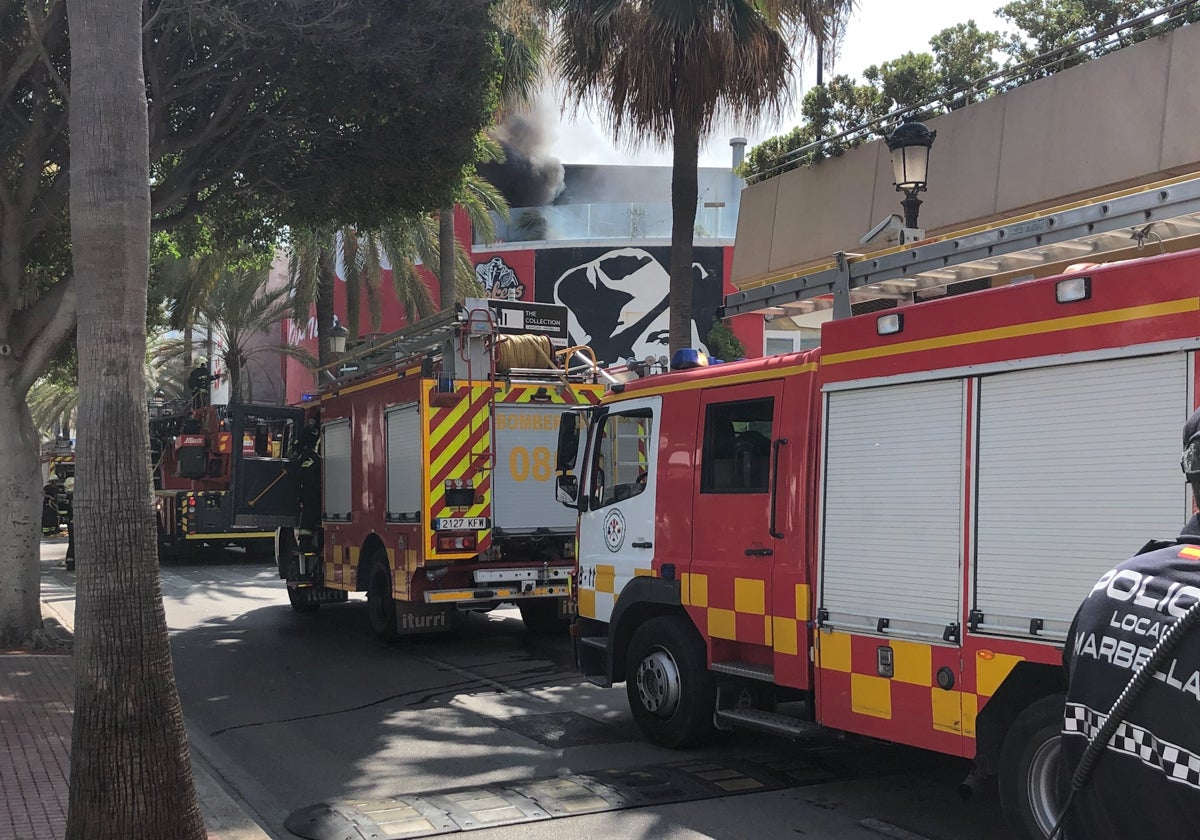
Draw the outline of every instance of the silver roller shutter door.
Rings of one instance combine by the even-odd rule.
[[[324,493],[323,502],[323,510],[325,518],[334,519],[348,519],[351,509],[351,446],[350,421],[347,419],[324,424],[322,434],[322,466]]]
[[[388,408],[385,413],[387,448],[387,468],[388,518],[393,520],[416,521],[421,510],[422,494],[422,449],[421,430],[417,403]]]
[[[961,505],[963,482],[963,386],[960,380],[891,386],[831,394],[828,402],[823,551],[822,604],[833,626],[875,630],[880,619],[888,619],[888,635],[942,638],[943,632],[960,614]]]
[[[980,380],[976,578],[976,608],[984,615],[980,631],[1029,636],[1031,620],[1041,619],[1040,636],[1063,639],[1075,611],[1101,573],[1132,554],[1150,538],[1177,535],[1187,512],[1186,489],[1179,471],[1180,431],[1187,414],[1187,366],[1184,353],[1107,361],[1005,373]]]

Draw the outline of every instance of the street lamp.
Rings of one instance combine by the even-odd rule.
[[[340,354],[345,351],[349,330],[339,322],[334,324],[330,332],[330,349],[333,354]]]
[[[896,190],[906,194],[902,204],[905,215],[905,228],[918,228],[918,210],[922,203],[916,195],[926,190],[929,152],[936,136],[936,131],[930,131],[922,122],[904,121],[888,137],[886,141],[891,153]]]

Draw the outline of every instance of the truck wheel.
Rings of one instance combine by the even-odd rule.
[[[715,683],[712,673],[707,670],[705,644],[693,627],[682,618],[660,616],[647,621],[636,630],[627,653],[626,684],[628,698],[633,717],[647,739],[659,745],[671,748],[681,748],[701,742],[714,731],[712,721],[715,708]]]
[[[397,635],[397,615],[392,593],[391,577],[387,564],[386,553],[380,551],[375,554],[368,579],[367,594],[368,615],[372,629],[379,638],[392,641]]]
[[[1045,840],[1053,829],[1067,795],[1060,777],[1062,756],[1060,744],[1065,696],[1060,693],[1042,698],[1023,710],[1008,730],[1001,752],[999,770],[999,790],[1002,808],[1006,817],[1023,838],[1030,840]]]
[[[287,589],[289,601],[293,610],[298,613],[303,614],[315,613],[320,607],[320,603],[310,603],[305,601],[301,593],[302,590],[289,586]]]
[[[558,599],[554,598],[537,598],[539,599],[521,601],[518,605],[523,623],[530,634],[538,636],[554,636],[564,634],[568,626],[568,621],[560,615]]]

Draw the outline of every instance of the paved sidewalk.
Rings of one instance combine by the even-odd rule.
[[[62,840],[66,828],[73,694],[73,672],[71,655],[31,653],[0,653],[0,821],[0,840]],[[270,836],[253,820],[211,774],[193,749],[193,774],[210,840],[270,840]],[[60,634],[71,632],[74,611],[54,602],[53,585],[43,592],[43,613],[49,631]]]

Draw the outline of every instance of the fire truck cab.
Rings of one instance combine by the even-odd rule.
[[[338,362],[338,375],[322,389],[309,414],[320,430],[319,457],[300,454],[298,470],[319,470],[319,478],[296,527],[280,530],[276,556],[294,608],[302,613],[365,591],[371,625],[379,636],[445,631],[466,612],[485,612],[502,603],[516,604],[531,632],[565,629],[567,600],[574,566],[575,514],[553,503],[553,452],[562,408],[596,403],[602,394],[597,365],[586,348],[554,349],[566,339],[566,307],[480,299],[379,338]]]
[[[1197,403],[1197,350],[1200,346],[1200,251],[1133,260],[829,322],[819,350],[678,370],[615,386],[596,408],[564,415],[558,450],[558,499],[579,513],[576,649],[580,671],[602,686],[624,681],[634,718],[648,739],[670,747],[692,744],[717,727],[747,726],[797,738],[827,729],[860,734],[974,759],[964,790],[997,775],[1005,811],[1026,837],[1048,837],[1058,812],[1057,759],[1065,682],[1060,656],[1074,612],[1099,576],[1153,538],[1172,537],[1192,510],[1178,467],[1178,431]]]

